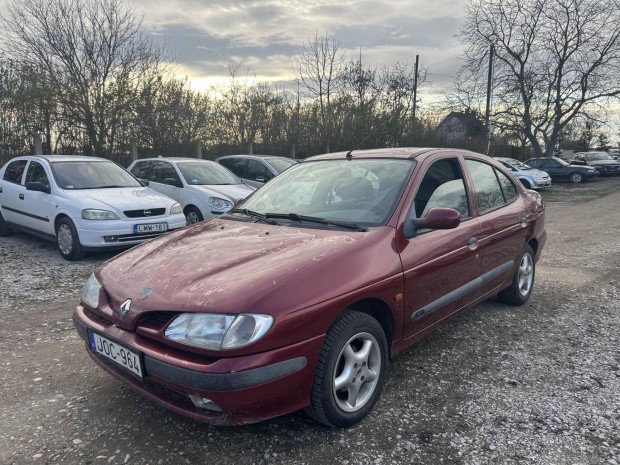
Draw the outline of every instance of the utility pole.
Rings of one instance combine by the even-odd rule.
[[[414,79],[413,100],[413,124],[415,125],[416,118],[417,100],[418,75],[419,63],[419,55],[416,55],[415,68]]]
[[[486,109],[485,120],[485,124],[487,133],[486,136],[486,143],[485,154],[489,155],[491,140],[491,128],[490,121],[491,101],[492,91],[493,69],[494,45],[490,45],[489,56],[488,77],[487,88]]]

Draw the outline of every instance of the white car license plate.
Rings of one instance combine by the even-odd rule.
[[[118,343],[93,332],[89,332],[90,347],[94,352],[102,355],[128,370],[142,379],[143,373],[141,362],[140,354]]]
[[[152,224],[140,224],[134,225],[134,233],[143,233],[160,232],[164,232],[168,230],[168,226],[167,223],[156,223]]]

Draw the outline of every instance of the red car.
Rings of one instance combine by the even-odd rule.
[[[132,249],[103,264],[89,277],[73,319],[92,359],[106,371],[148,397],[175,412],[214,424],[244,424],[304,409],[314,419],[336,428],[353,425],[369,413],[382,391],[389,359],[456,314],[494,295],[510,305],[522,305],[532,294],[535,266],[546,240],[543,203],[538,193],[524,189],[510,171],[487,156],[461,150],[402,148],[335,153],[313,157],[289,169],[255,192],[226,215],[158,238]]]

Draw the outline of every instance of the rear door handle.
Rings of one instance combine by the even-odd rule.
[[[21,194],[19,194],[19,199],[23,200],[24,198],[24,194],[19,193]]]

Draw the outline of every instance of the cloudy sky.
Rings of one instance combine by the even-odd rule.
[[[133,9],[139,15],[143,15],[143,24],[148,31],[152,32],[181,63],[177,74],[188,77],[196,88],[205,88],[228,78],[229,63],[235,62],[262,81],[286,81],[293,78],[293,58],[315,33],[328,35],[339,41],[341,47],[351,58],[359,56],[361,48],[363,62],[371,66],[393,65],[397,62],[413,65],[416,54],[420,55],[420,65],[432,72],[430,79],[436,86],[449,79],[458,67],[459,43],[455,37],[462,19],[465,0],[133,0]]]

